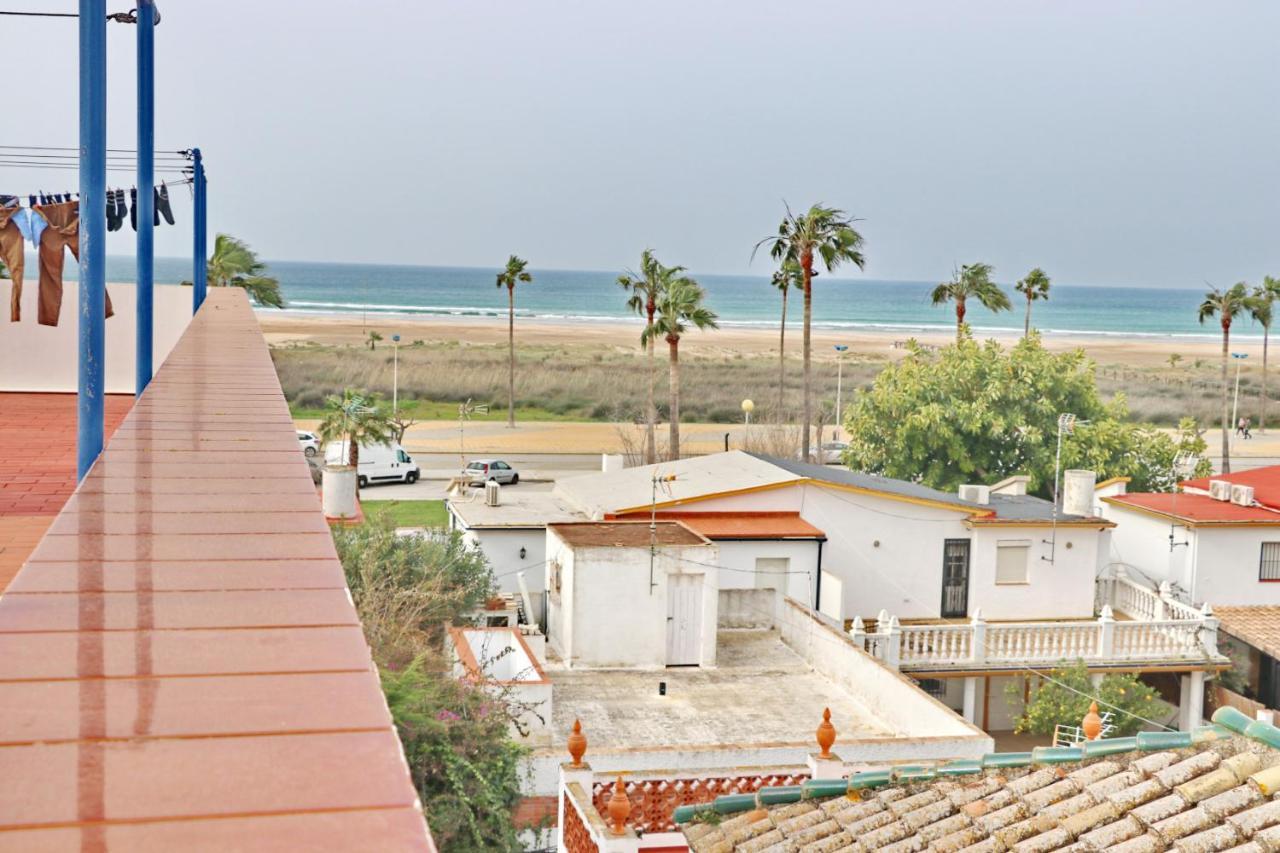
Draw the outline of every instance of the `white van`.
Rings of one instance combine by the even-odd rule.
[[[420,468],[399,443],[378,445],[361,445],[358,454],[358,484],[362,489],[372,483],[389,482],[415,483],[420,478]],[[334,441],[326,445],[325,460],[328,465],[345,465],[348,457],[346,441]]]

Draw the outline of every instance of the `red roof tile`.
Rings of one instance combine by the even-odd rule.
[[[1208,492],[1210,480],[1223,480],[1232,483],[1254,487],[1254,497],[1256,501],[1267,506],[1280,508],[1280,465],[1273,465],[1235,473],[1221,474],[1183,482],[1183,486]]]
[[[1151,512],[1192,524],[1220,524],[1239,523],[1280,525],[1280,513],[1261,507],[1248,507],[1213,499],[1202,495],[1181,493],[1176,495],[1169,493],[1132,493],[1103,498],[1105,502]]]
[[[657,512],[658,519],[679,520],[708,539],[826,539],[825,533],[800,517],[798,512],[723,512]]]
[[[0,849],[134,850],[324,849],[433,850],[412,783],[264,340],[242,291],[216,288],[69,502],[58,484],[74,474],[74,429],[50,451],[64,480],[15,470],[0,474],[12,508],[57,501],[50,513],[64,507],[0,600],[0,779],[22,779],[0,796]],[[26,448],[33,457],[44,455],[49,443],[41,440]]]

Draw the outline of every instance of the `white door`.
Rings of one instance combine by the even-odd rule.
[[[768,589],[782,590],[786,588],[786,580],[789,569],[789,558],[770,558],[762,557],[755,560],[755,569],[754,584],[757,589]]]
[[[699,665],[700,660],[703,575],[674,574],[668,576],[667,641],[667,666]]]

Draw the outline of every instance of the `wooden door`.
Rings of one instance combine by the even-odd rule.
[[[667,641],[667,666],[699,666],[701,656],[703,575],[672,574],[668,576]]]

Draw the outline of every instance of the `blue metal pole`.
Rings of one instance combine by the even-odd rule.
[[[206,298],[207,278],[207,232],[206,183],[201,151],[197,148],[193,148],[194,172],[194,228],[193,313],[198,310]]]
[[[77,474],[82,480],[102,452],[104,432],[105,254],[106,102],[106,23],[105,0],[79,0],[79,133],[80,137],[79,272],[78,338],[79,342]]]
[[[137,184],[140,194],[138,211],[136,293],[136,347],[135,394],[141,396],[153,376],[154,306],[154,35],[155,6],[154,0],[137,0]]]

